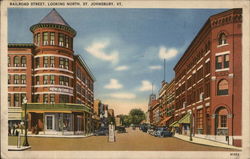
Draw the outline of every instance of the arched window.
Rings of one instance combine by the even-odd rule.
[[[23,56],[21,58],[21,65],[22,67],[26,67],[26,58],[27,57]]]
[[[219,36],[218,43],[220,45],[228,44],[227,43],[227,41],[225,33],[221,33]]]
[[[19,58],[20,57],[16,56],[14,58],[14,66],[17,67],[19,66]]]
[[[228,95],[228,90],[229,86],[228,85],[228,81],[224,79],[220,81],[219,80],[217,87],[217,95]]]

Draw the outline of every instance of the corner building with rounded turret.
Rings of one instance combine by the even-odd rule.
[[[73,40],[76,35],[76,31],[67,23],[55,9],[54,9],[38,23],[30,27],[30,30],[33,34],[33,43],[18,43],[8,45],[8,84],[9,124],[19,124],[23,119],[22,108],[24,108],[24,104],[22,104],[23,98],[26,97],[28,101],[27,105],[28,119],[28,130],[32,133],[47,134],[85,134],[93,131],[92,122],[92,117],[94,98],[94,83],[95,79],[89,68],[80,55],[75,55],[73,48]]]

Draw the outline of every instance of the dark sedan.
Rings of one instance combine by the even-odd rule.
[[[94,134],[96,136],[107,136],[109,133],[108,128],[101,128],[97,130],[96,130]]]

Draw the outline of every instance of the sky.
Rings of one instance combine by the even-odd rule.
[[[104,103],[109,105],[109,108],[113,108],[116,115],[121,114],[128,114],[131,109],[135,108],[139,108],[146,112],[148,103],[149,96],[152,92],[152,83],[153,85],[153,92],[158,95],[158,92],[164,79],[164,58],[166,62],[165,81],[170,82],[174,77],[174,73],[173,68],[204,24],[210,16],[225,11],[225,9],[142,9],[88,8],[55,8],[69,25],[77,31],[77,35],[74,39],[74,53],[81,55],[96,78],[94,85],[94,98],[99,99]],[[29,29],[33,24],[37,24],[40,20],[50,12],[51,8],[36,9],[32,8],[27,9],[17,8],[8,8],[8,43],[32,43],[32,34]]]

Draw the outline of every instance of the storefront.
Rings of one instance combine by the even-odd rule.
[[[27,104],[28,122],[28,131],[33,134],[39,134],[62,135],[77,135],[88,134],[92,132],[91,123],[91,109],[81,104],[40,104],[30,103],[32,104]]]

